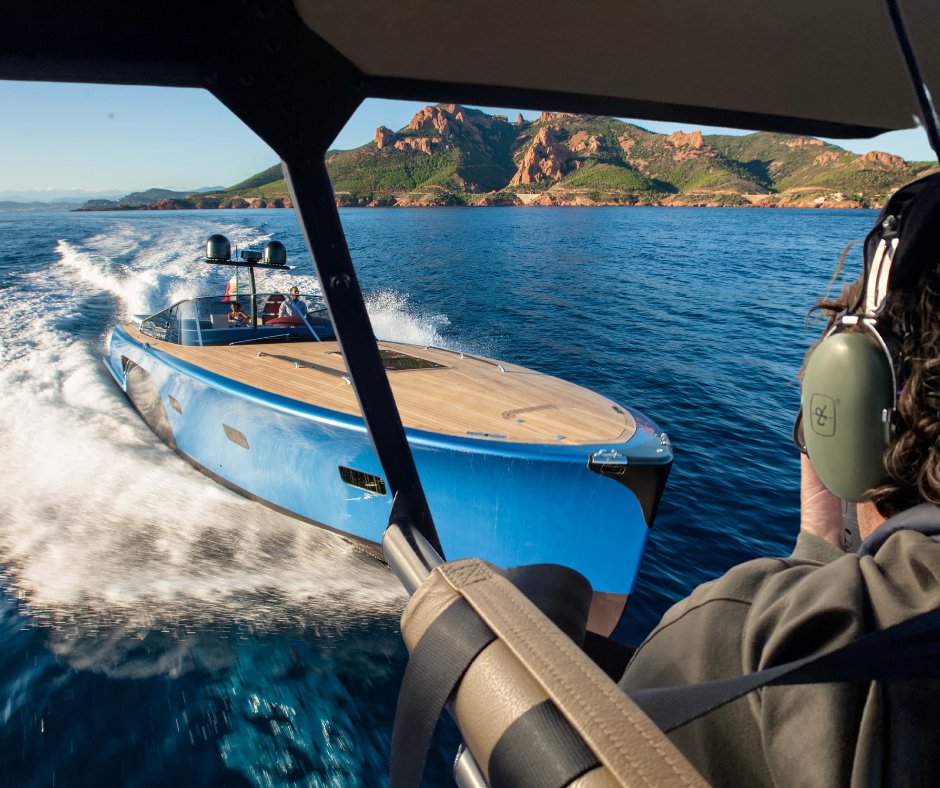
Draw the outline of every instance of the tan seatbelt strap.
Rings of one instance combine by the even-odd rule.
[[[510,583],[478,558],[446,563],[435,569],[459,595],[465,598],[483,620],[546,691],[558,708],[612,774],[623,786],[706,786],[705,782],[673,744],[605,674],[567,637],[562,633]]]

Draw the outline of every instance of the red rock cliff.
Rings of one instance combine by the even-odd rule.
[[[540,182],[545,179],[560,180],[563,174],[564,166],[570,158],[570,150],[556,138],[555,129],[549,125],[539,130],[522,159],[515,174],[511,180],[509,186]]]
[[[375,145],[380,149],[387,147],[395,138],[395,134],[389,127],[381,126],[377,128],[375,135]]]
[[[891,169],[903,169],[906,165],[904,161],[901,157],[887,153],[878,151],[871,151],[861,156],[861,161],[875,163],[879,164]]]

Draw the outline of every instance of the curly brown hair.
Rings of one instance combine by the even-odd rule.
[[[870,496],[881,515],[888,517],[917,504],[927,502],[940,504],[940,264],[926,267],[913,289],[890,290],[878,318],[879,329],[896,355],[895,370],[899,392],[893,437],[884,454],[884,462],[890,481],[870,491]],[[841,317],[858,304],[863,282],[860,277],[833,299],[821,298],[808,314],[818,313],[828,318],[825,335]]]

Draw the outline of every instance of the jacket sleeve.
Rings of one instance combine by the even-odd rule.
[[[633,658],[620,682],[625,689],[662,687],[703,682],[757,671],[810,655],[831,651],[876,628],[884,628],[940,603],[940,546],[921,534],[903,530],[891,537],[873,558],[844,554],[827,564],[805,559],[761,559],[738,566],[719,579],[704,585],[670,609]],[[885,740],[886,714],[902,706],[887,703],[880,685],[822,684],[763,688],[675,731],[670,736],[710,782],[721,785],[822,785],[877,784],[898,756],[891,747],[913,745]],[[914,699],[925,708],[926,698]]]

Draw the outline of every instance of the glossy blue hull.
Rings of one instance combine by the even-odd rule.
[[[447,559],[477,556],[501,566],[557,562],[585,574],[595,590],[623,595],[631,591],[672,455],[660,432],[633,410],[637,423],[636,433],[625,443],[590,446],[529,445],[449,436],[414,430],[406,431]],[[388,521],[392,497],[349,484],[337,469],[346,468],[375,477],[384,476],[361,418],[281,397],[220,376],[141,343],[119,326],[113,333],[106,365],[145,419],[167,443],[207,473],[246,494],[298,516],[373,544],[379,543]],[[588,467],[592,453],[613,448],[625,454],[635,490]]]

